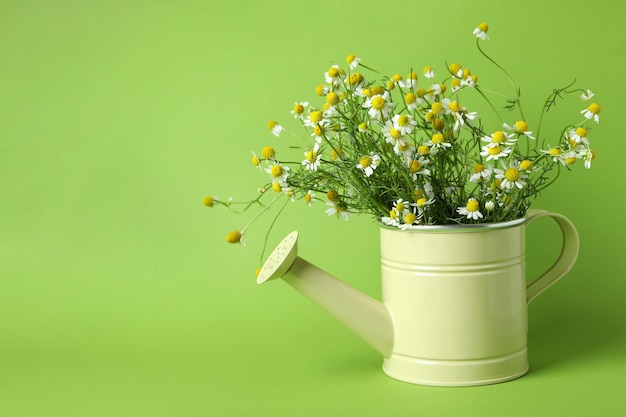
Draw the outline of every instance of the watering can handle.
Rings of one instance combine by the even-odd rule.
[[[549,217],[556,221],[562,232],[562,246],[560,254],[552,266],[527,286],[527,303],[529,303],[540,294],[566,274],[574,264],[578,255],[579,245],[578,234],[575,227],[570,220],[563,215],[543,210],[532,209],[527,211],[526,221],[526,225],[538,218],[543,217]]]

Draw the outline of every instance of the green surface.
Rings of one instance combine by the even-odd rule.
[[[0,2],[0,415],[9,417],[98,416],[381,416],[400,415],[455,416],[621,416],[626,405],[623,393],[626,369],[626,328],[622,162],[619,103],[626,54],[621,3],[610,1],[452,1],[414,6],[409,2],[317,1],[216,2],[212,1],[27,0]],[[262,227],[250,230],[245,248],[225,244],[224,235],[250,218],[201,206],[204,195],[247,197],[255,191],[260,177],[249,165],[250,151],[290,140],[273,138],[265,129],[268,118],[289,122],[292,102],[313,99],[312,89],[329,66],[352,52],[387,74],[457,60],[487,79],[498,74],[477,56],[470,31],[482,20],[491,25],[488,47],[523,88],[522,97],[537,108],[551,89],[577,78],[580,87],[591,88],[604,108],[593,141],[599,156],[589,173],[580,166],[546,193],[535,206],[566,214],[579,228],[582,245],[578,263],[567,277],[531,304],[529,342],[530,373],[519,380],[487,387],[449,389],[414,386],[385,377],[378,354],[280,281],[258,287],[253,281],[263,238]],[[301,255],[374,296],[379,295],[377,231],[369,219],[335,221],[318,212],[292,207],[271,235],[272,245],[293,229],[301,230]],[[554,225],[540,220],[529,229],[529,275],[535,275],[557,255],[558,235]]]

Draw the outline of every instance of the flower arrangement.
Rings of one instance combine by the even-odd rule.
[[[469,69],[455,63],[448,65],[442,80],[436,82],[433,67],[424,67],[421,77],[411,70],[406,78],[398,74],[372,81],[361,72],[377,73],[353,54],[346,58],[347,69],[333,64],[324,75],[324,83],[315,88],[319,103],[296,102],[290,114],[301,122],[307,137],[299,143],[289,143],[290,148],[296,148],[300,159],[291,162],[278,158],[278,152],[271,146],[264,147],[259,154],[253,153],[252,162],[266,177],[256,198],[246,202],[224,201],[213,195],[204,199],[205,206],[244,204],[244,210],[257,205],[261,209],[246,227],[228,234],[226,240],[231,243],[242,243],[242,237],[250,225],[270,206],[283,197],[285,202],[302,200],[309,205],[317,204],[318,197],[324,196],[326,213],[347,220],[352,214],[366,213],[386,225],[406,229],[427,225],[469,224],[506,221],[523,217],[534,199],[557,179],[560,173],[571,168],[577,162],[589,169],[596,154],[590,147],[589,136],[593,122],[598,123],[601,107],[592,100],[592,91],[573,88],[573,84],[552,91],[543,105],[537,125],[532,129],[526,121],[520,98],[520,90],[505,70],[481,49],[481,42],[489,39],[487,24],[481,23],[474,31],[479,52],[502,71],[513,85],[514,96],[506,98],[507,117],[503,118],[489,98],[494,92],[487,89]],[[547,140],[541,136],[543,116],[561,99],[575,92],[586,103],[574,121],[563,125],[560,137]],[[469,94],[477,94],[497,120],[489,123],[480,113],[464,106],[464,97]],[[286,131],[279,122],[269,121],[269,129],[277,137]],[[276,196],[268,203],[262,201],[271,190]]]

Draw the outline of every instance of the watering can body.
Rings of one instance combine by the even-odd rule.
[[[258,283],[279,277],[325,309],[360,336],[384,357],[383,372],[396,379],[417,384],[441,386],[465,386],[490,384],[518,378],[528,371],[527,350],[527,304],[564,275],[574,263],[578,250],[578,237],[574,226],[564,216],[544,211],[530,211],[526,218],[510,222],[471,226],[429,226],[408,230],[380,226],[381,255],[382,303],[331,276],[297,255],[297,233],[292,233],[274,251],[259,274]],[[554,219],[564,235],[561,254],[552,267],[530,284],[526,285],[525,262],[525,229],[532,220],[544,216]]]

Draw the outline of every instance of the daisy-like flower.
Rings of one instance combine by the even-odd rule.
[[[433,68],[429,66],[427,66],[423,69],[423,73],[425,77],[429,79],[433,79],[435,76]]]
[[[601,111],[601,106],[596,103],[592,103],[592,104],[587,107],[587,108],[582,110],[580,113],[584,115],[585,118],[589,120],[593,119],[596,123],[599,123],[599,115]]]
[[[455,123],[453,129],[454,131],[458,131],[465,123],[465,119],[473,120],[478,116],[477,112],[470,112],[468,113],[466,108],[462,106],[456,101],[451,100],[447,98],[441,101],[446,113],[452,115],[455,119]]]
[[[348,209],[347,205],[341,201],[329,201],[325,204],[331,207],[324,212],[330,216],[335,215],[341,218],[347,222],[352,211]]]
[[[259,156],[253,151],[252,154],[253,155],[251,159],[252,164],[260,170],[262,170]]]
[[[594,93],[591,90],[587,89],[586,91],[581,94],[581,98],[583,101],[587,101],[594,97]]]
[[[508,134],[502,131],[496,131],[490,135],[486,135],[481,139],[483,142],[487,142],[490,147],[509,145],[509,146],[515,144],[516,140],[517,140],[512,133]]]
[[[425,145],[430,146],[430,153],[435,154],[440,150],[444,150],[447,148],[451,148],[452,144],[446,141],[444,135],[440,133],[435,133],[431,138]]]
[[[366,100],[362,106],[369,109],[368,114],[374,119],[387,118],[391,112],[393,107],[389,100],[389,93],[390,92],[386,91],[382,94],[378,94],[374,95]]]
[[[484,182],[490,179],[493,172],[493,167],[490,165],[485,166],[483,163],[478,163],[473,166],[473,171],[470,176],[469,181],[479,183]]]
[[[412,206],[416,207],[419,213],[424,213],[428,208],[430,206],[435,203],[435,199],[433,198],[428,199],[424,197],[422,197],[417,199],[416,203],[413,203]]]
[[[564,156],[559,147],[553,147],[545,151],[542,148],[541,152],[548,155],[552,157],[553,162],[560,162],[565,165]]]
[[[488,211],[494,211],[496,207],[496,203],[494,201],[490,200],[485,203],[485,210]]]
[[[478,201],[474,198],[470,198],[467,203],[466,206],[462,206],[457,208],[457,212],[468,219],[478,220],[484,217],[480,210],[480,205]]]
[[[515,187],[522,189],[526,184],[525,179],[529,178],[528,177],[524,170],[520,170],[519,165],[516,161],[512,161],[508,167],[502,162],[502,169],[495,169],[495,177],[501,180],[501,186],[505,189],[509,190]]]
[[[274,163],[272,166],[265,169],[265,172],[269,174],[271,179],[273,183],[284,183],[289,175],[290,168],[289,166],[281,165],[278,161],[274,161]]]
[[[298,118],[302,119],[304,111],[309,104],[309,103],[305,101],[303,102],[295,102],[293,108],[291,112],[294,116],[294,118]]]
[[[408,92],[404,97],[405,102],[409,111],[413,111],[413,110],[417,109],[418,105],[417,99],[418,99],[415,93],[411,92]]]
[[[410,208],[410,203],[400,198],[393,202],[393,205],[390,213],[395,212],[397,218],[401,218],[407,214],[409,212]]]
[[[419,159],[412,159],[408,161],[408,166],[409,172],[414,180],[417,179],[417,175],[430,175],[430,171],[427,167],[429,164],[431,162],[423,157],[419,157]]]
[[[489,38],[488,34],[487,34],[489,26],[485,23],[481,23],[473,30],[473,34],[477,37],[482,40],[488,40]]]
[[[334,86],[339,85],[341,82],[341,77],[344,73],[342,69],[337,65],[333,65],[328,71],[324,73],[324,76],[327,83]]]
[[[528,124],[524,121],[516,121],[513,126],[509,126],[508,124],[504,123],[503,126],[504,128],[514,132],[519,135],[524,135],[530,139],[534,140],[535,138],[536,137],[532,136],[532,131],[528,131]]]
[[[386,142],[394,145],[402,138],[403,134],[396,126],[394,122],[387,120],[384,125],[381,129],[381,132],[385,138]]]
[[[318,125],[324,125],[328,123],[327,119],[324,118],[324,114],[322,111],[318,110],[311,110],[308,115],[303,121],[304,125],[308,127],[314,127]]]
[[[270,120],[268,123],[268,127],[271,132],[276,136],[279,137],[282,131],[284,131],[284,127],[277,122],[278,121]]]
[[[245,244],[243,240],[244,231],[235,230],[230,232],[226,235],[226,241],[229,243],[234,244],[238,243],[244,245],[245,247]]]
[[[573,128],[569,129],[565,135],[568,140],[568,143],[574,142],[575,144],[579,144],[583,143],[589,146],[588,133],[589,133],[587,129],[583,127],[579,127],[575,129]]]
[[[346,62],[348,63],[349,67],[351,70],[356,68],[361,60],[361,59],[354,54],[351,54],[346,57]]]
[[[423,215],[422,213],[418,212],[416,212],[415,207],[414,209],[407,212],[402,218],[402,221],[405,222],[398,227],[402,230],[405,230],[410,229],[413,225],[418,224]]]
[[[203,198],[203,205],[207,207],[213,207],[215,203],[215,202],[220,200],[219,197],[215,196],[208,196]]]
[[[316,195],[310,190],[303,196],[304,200],[309,207],[311,207],[314,201],[315,202],[316,200]]]
[[[505,158],[511,153],[511,149],[506,147],[499,144],[489,144],[483,146],[480,155],[485,156],[487,161],[493,160],[496,161],[500,158]]]
[[[584,165],[586,169],[590,169],[591,167],[591,163],[596,157],[596,152],[591,149],[587,149],[581,153],[581,155],[584,161]]]
[[[360,160],[356,167],[360,169],[364,172],[367,177],[371,176],[377,167],[380,160],[380,156],[372,153],[368,156],[363,156]]]
[[[393,124],[396,129],[400,131],[402,135],[407,135],[413,132],[414,128],[417,124],[417,121],[414,120],[412,116],[405,114],[399,115],[401,114],[396,114],[392,119]]]
[[[321,163],[321,153],[319,153],[319,143],[316,142],[313,148],[304,153],[305,157],[306,158],[302,161],[302,165],[309,171],[316,171],[319,167]]]

